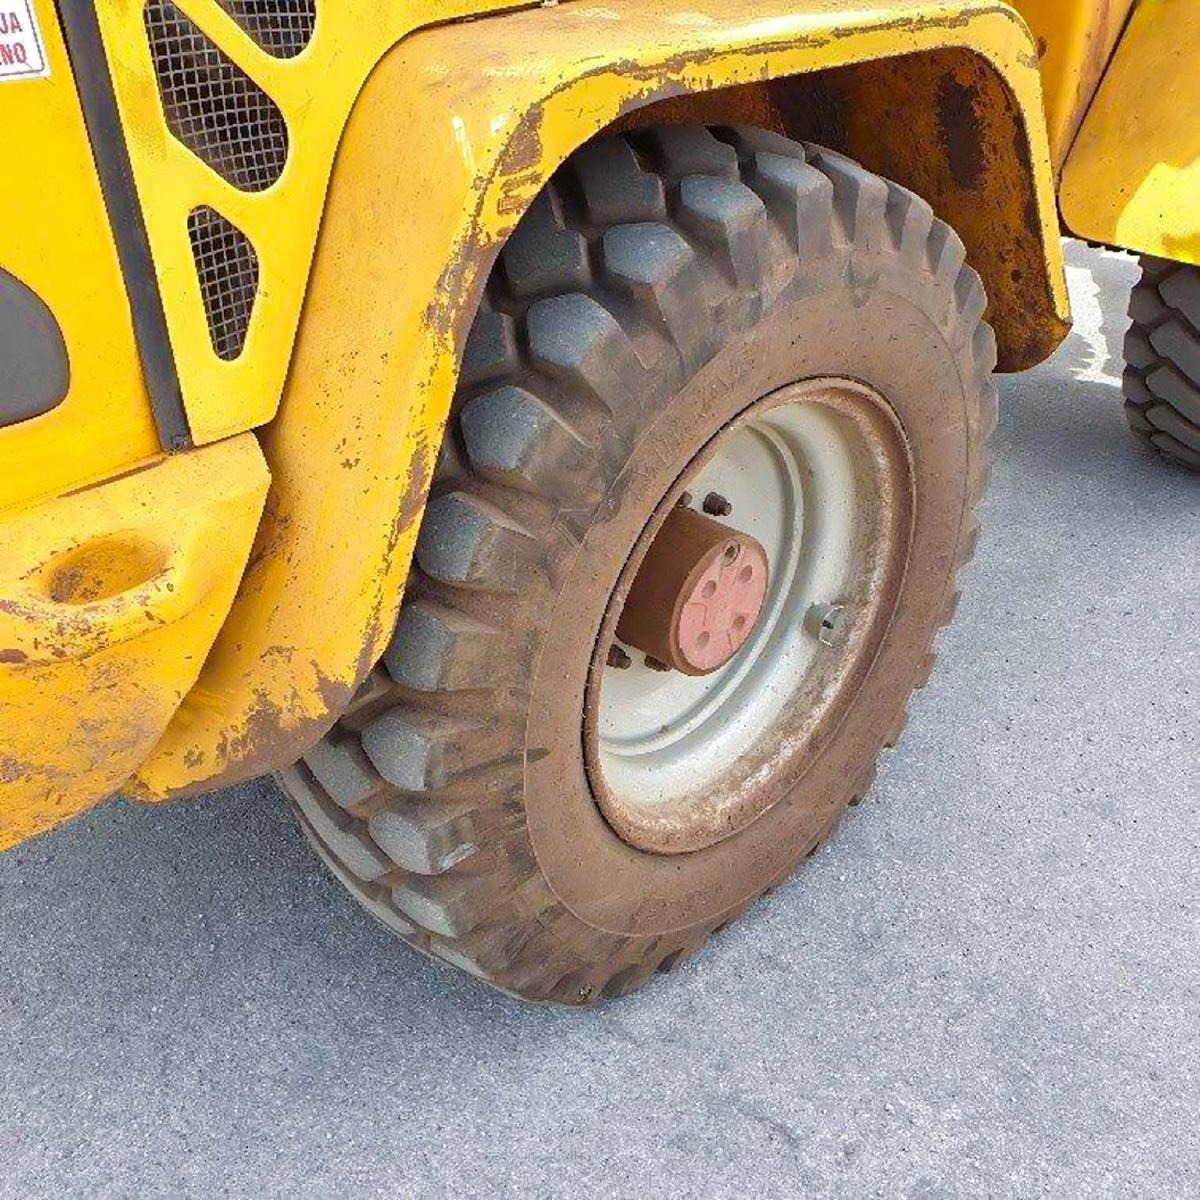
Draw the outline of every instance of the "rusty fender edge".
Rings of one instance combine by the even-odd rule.
[[[396,616],[457,371],[459,352],[484,281],[499,247],[544,181],[574,149],[607,125],[648,104],[905,55],[964,50],[999,77],[1021,123],[1015,155],[1027,180],[1025,233],[1039,239],[1037,279],[1025,281],[1048,315],[1033,345],[1044,355],[1066,332],[1067,305],[1035,49],[1027,27],[1008,5],[977,0],[845,0],[667,0],[649,10],[637,0],[613,0],[601,9],[574,4],[534,9],[417,33],[391,50],[376,67],[357,100],[340,145],[291,370],[278,417],[261,435],[273,482],[256,544],[233,609],[196,685],[136,777],[145,798],[217,786],[291,763],[319,738],[349,702],[384,649]],[[1029,365],[1030,352],[1009,352],[1009,366]]]

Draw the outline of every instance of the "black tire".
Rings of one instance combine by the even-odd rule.
[[[1129,309],[1131,326],[1125,338],[1123,386],[1126,414],[1131,428],[1166,459],[1194,470],[1200,470],[1200,267],[1143,256],[1140,263],[1142,274],[1132,291]]]
[[[984,443],[995,424],[994,337],[982,318],[986,299],[957,237],[918,197],[830,152],[753,130],[676,127],[600,139],[574,155],[534,203],[502,253],[468,340],[459,384],[394,641],[343,720],[282,779],[309,840],[365,908],[413,946],[519,996],[576,1004],[631,990],[686,958],[828,837],[843,807],[863,796],[879,749],[899,736],[908,694],[929,676],[934,635],[954,611],[956,571],[973,553],[977,528],[973,513],[986,478]],[[903,627],[895,630],[894,674],[874,688],[835,780],[757,868],[710,902],[694,884],[668,918],[627,927],[579,915],[552,881],[531,819],[528,778],[544,754],[530,704],[562,637],[548,629],[560,582],[589,531],[620,508],[623,469],[658,413],[679,390],[761,329],[785,339],[793,311],[850,328],[868,361],[847,376],[902,374],[922,361],[946,400],[926,399],[937,434],[925,451],[915,505],[941,504],[926,524],[930,557],[917,572]],[[614,270],[603,239],[617,226],[640,247],[631,270]],[[686,875],[691,855],[676,855],[670,868]],[[751,370],[746,354],[724,368]],[[588,870],[585,845],[572,869]]]

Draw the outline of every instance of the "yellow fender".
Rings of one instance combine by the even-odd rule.
[[[385,647],[395,619],[456,377],[460,350],[488,270],[505,238],[549,175],[579,145],[614,122],[657,113],[661,119],[733,119],[757,103],[772,124],[829,142],[925,193],[963,235],[991,293],[1003,364],[1015,369],[1043,358],[1067,330],[1067,306],[1035,47],[1027,27],[1011,7],[988,0],[807,0],[668,0],[650,7],[635,0],[613,0],[602,7],[569,3],[423,31],[403,40],[374,68],[350,116],[337,156],[308,292],[279,414],[261,435],[273,482],[254,552],[227,622],[194,688],[136,779],[147,798],[226,782],[295,761],[349,703]],[[876,108],[879,121],[849,120],[820,130],[795,123],[818,108],[799,91],[771,92],[774,82],[820,71],[826,110],[866,113],[886,69],[913,102],[905,125]],[[925,67],[905,75],[901,61]]]
[[[1200,265],[1200,5],[1194,0],[1142,0],[1131,20],[1068,157],[1062,177],[1061,204],[1066,225],[1078,236],[1147,254]]]

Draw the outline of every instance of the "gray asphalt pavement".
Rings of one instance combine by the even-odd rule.
[[[0,861],[0,1195],[800,1196],[1197,1196],[1200,1181],[1200,480],[1165,466],[1126,435],[1116,384],[1132,260],[1071,247],[1068,262],[1080,330],[1047,366],[1004,382],[984,540],[929,689],[915,701],[907,734],[833,844],[686,967],[633,998],[578,1013],[525,1006],[416,956],[359,913],[310,853],[270,781],[156,809],[116,800]]]

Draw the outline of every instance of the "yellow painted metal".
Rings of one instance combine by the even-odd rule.
[[[1061,205],[1066,226],[1078,236],[1147,254],[1200,264],[1200,4],[1193,0],[1141,0],[1072,149],[1062,176]]]
[[[1052,158],[1057,170],[1062,164],[1135,0],[1010,0],[1029,23],[1036,37],[1043,80],[1047,126]],[[1181,0],[1186,5],[1193,0]]]
[[[50,72],[48,77],[6,82],[0,88],[0,112],[5,168],[0,193],[0,266],[35,291],[56,315],[72,366],[67,398],[55,410],[0,431],[0,513],[101,478],[156,456],[160,448],[141,376],[128,303],[72,75],[58,26],[53,0],[35,0]]]
[[[964,47],[991,64],[1011,93],[1024,125],[1032,180],[1028,218],[1045,246],[1044,274],[1033,285],[1049,288],[1061,324],[1067,313],[1037,62],[1028,29],[1011,8],[984,0],[805,0],[661,0],[611,0],[602,7],[574,3],[421,32],[398,44],[372,72],[342,137],[281,411],[261,439],[274,480],[254,552],[228,621],[196,685],[137,778],[146,796],[213,784],[293,761],[331,723],[384,647],[399,605],[428,481],[456,378],[458,354],[487,271],[501,243],[550,173],[579,144],[623,114],[656,100],[903,54]]]
[[[170,134],[161,108],[143,20],[144,0],[100,0],[97,9],[161,291],[190,426],[197,445],[266,423],[276,411],[291,351],[334,155],[351,107],[368,74],[387,49],[417,28],[512,5],[515,0],[329,0],[318,5],[319,17],[310,45],[295,58],[276,58],[259,48],[214,0],[174,0],[182,11],[277,103],[288,125],[290,153],[280,180],[267,190],[251,194],[230,185]],[[215,208],[250,238],[259,259],[260,283],[244,350],[233,362],[218,359],[210,341],[187,230],[187,213],[200,204]]]
[[[151,748],[195,678],[230,605],[258,523],[268,482],[266,466],[252,434],[174,457],[0,521],[0,850],[53,826],[121,786]]]
[[[169,133],[160,108],[143,23],[143,0],[105,0],[98,9],[147,224],[192,433],[199,445],[268,422],[277,409],[295,335],[333,159],[348,116],[367,75],[388,49],[420,28],[521,5],[522,0],[346,0],[323,5],[310,46],[296,58],[278,59],[260,49],[214,0],[176,0],[178,7],[277,103],[288,125],[290,154],[279,182],[264,191],[250,194],[228,184]],[[1057,167],[1132,0],[1012,0],[1039,36],[1053,161]],[[245,347],[238,359],[224,362],[215,355],[209,338],[186,229],[187,212],[201,204],[213,206],[249,236],[258,256],[261,280]],[[941,5],[919,0],[866,6],[865,13],[885,7],[915,20],[940,20]],[[829,14],[855,8],[845,0],[807,0],[801,7],[830,29]],[[998,7],[993,0],[958,4],[978,11]],[[548,28],[555,15],[543,13],[537,28]],[[604,50],[589,46],[586,53],[604,61]]]

